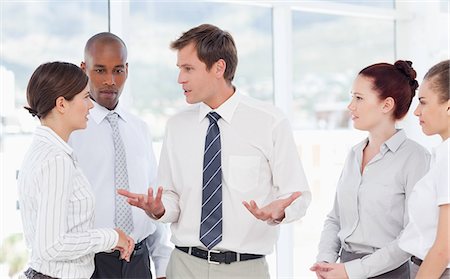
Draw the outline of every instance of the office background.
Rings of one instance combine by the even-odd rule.
[[[83,59],[83,50],[86,40],[96,33],[109,30],[123,38],[128,46],[129,77],[121,101],[148,123],[153,133],[155,150],[159,152],[167,118],[186,106],[181,89],[177,82],[176,53],[169,49],[169,43],[191,27],[204,23],[212,23],[230,32],[235,38],[238,50],[239,63],[234,83],[240,90],[253,97],[273,103],[286,113],[292,125],[297,145],[313,195],[313,201],[305,218],[291,225],[283,225],[275,253],[268,257],[272,278],[315,278],[308,268],[315,262],[316,249],[325,216],[331,208],[336,183],[349,148],[365,137],[365,133],[352,129],[346,107],[350,98],[351,83],[359,70],[370,64],[378,62],[393,62],[397,59],[412,60],[420,81],[430,66],[449,57],[449,0],[403,1],[399,0],[339,1],[164,1],[101,0],[25,1],[0,0],[0,236],[0,278],[17,277],[17,273],[26,262],[27,255],[21,236],[21,222],[17,204],[16,173],[38,122],[22,108],[26,103],[25,91],[28,80],[34,69],[43,62],[60,60],[79,64]],[[438,138],[427,138],[421,134],[417,119],[410,113],[398,126],[405,128],[410,137],[430,148],[438,142]],[[414,100],[412,108],[418,103]]]

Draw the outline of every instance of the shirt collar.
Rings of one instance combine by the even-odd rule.
[[[92,100],[94,106],[89,112],[89,118],[91,118],[98,124],[100,124],[110,112],[116,112],[119,116],[120,118],[126,122],[127,122],[127,117],[124,111],[124,110],[120,104],[120,101],[114,110],[110,110],[104,107]]]
[[[397,129],[397,131],[392,137],[387,140],[382,144],[380,149],[380,153],[384,154],[389,150],[393,151],[391,152],[396,152],[402,143],[406,140],[406,135],[403,129]],[[368,142],[368,138],[364,139],[364,140],[354,147],[353,146],[353,151],[356,152],[361,152],[363,148],[364,149]]]
[[[403,129],[397,129],[397,132],[382,145],[381,150],[384,154],[387,150],[388,149],[392,151],[392,152],[396,152],[400,146],[406,139],[406,135]]]
[[[213,110],[209,106],[204,103],[200,103],[199,106],[199,122],[203,120],[209,112],[214,111],[218,113],[221,117],[222,119],[228,123],[231,123],[234,113],[241,99],[241,95],[236,91],[235,91],[232,96],[217,108]]]
[[[36,127],[35,135],[39,137],[39,141],[40,140],[53,144],[61,149],[70,156],[73,157],[73,149],[58,135],[50,128],[46,126],[40,126]]]

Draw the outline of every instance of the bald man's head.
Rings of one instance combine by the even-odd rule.
[[[81,67],[89,77],[89,85],[91,98],[101,105],[108,109],[113,110],[117,105],[122,91],[124,87],[128,72],[127,51],[125,43],[117,36],[108,32],[104,32],[95,35],[88,40],[86,44],[84,56],[85,60],[81,63]]]
[[[87,59],[90,54],[92,50],[92,48],[94,48],[98,45],[120,44],[125,55],[125,61],[127,58],[127,48],[125,44],[121,38],[112,33],[108,32],[103,32],[95,35],[90,38],[86,43],[84,51],[84,59],[87,60]]]

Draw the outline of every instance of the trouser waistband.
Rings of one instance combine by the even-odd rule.
[[[223,263],[229,264],[234,262],[251,260],[256,259],[263,258],[265,255],[253,254],[243,253],[239,253],[231,251],[223,251],[205,250],[195,247],[182,247],[176,246],[177,249],[186,253],[193,256],[206,260],[210,263],[218,264]]]
[[[376,276],[370,277],[368,278],[385,279],[389,278],[392,279],[409,279],[409,275],[410,271],[409,262],[407,261],[395,269],[394,269],[385,273]],[[370,254],[366,253],[357,253],[349,252],[343,249],[340,256],[341,258],[341,263],[343,263],[357,259],[363,258],[365,256]]]

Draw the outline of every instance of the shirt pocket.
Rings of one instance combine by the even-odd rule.
[[[258,186],[261,161],[261,158],[257,156],[229,156],[229,165],[228,186],[232,189],[243,193],[248,192],[252,190]]]

